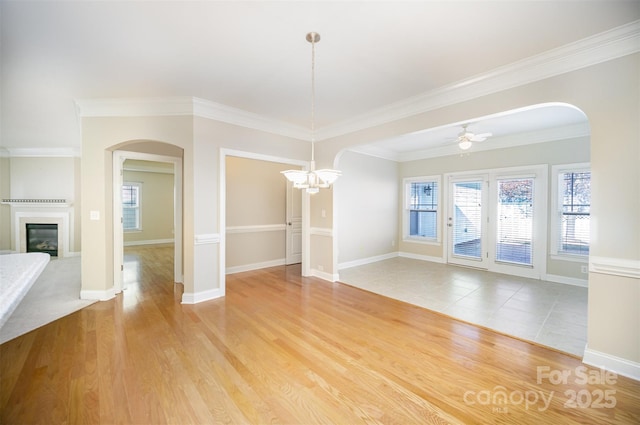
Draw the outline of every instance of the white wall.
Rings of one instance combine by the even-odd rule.
[[[73,211],[70,226],[73,226],[71,233],[73,237],[68,248],[70,251],[77,252],[81,251],[81,229],[80,222],[77,218],[80,212],[80,158],[74,157],[13,157],[2,159],[5,164],[2,168],[3,178],[8,172],[8,179],[2,183],[6,194],[2,196],[14,199],[64,199],[72,205],[71,210]],[[5,210],[7,217],[3,216],[3,222],[11,219],[8,205]],[[15,249],[15,241],[13,241],[11,249]],[[5,246],[6,240],[1,245]]]
[[[74,185],[76,179],[74,164],[75,159],[70,157],[56,158],[34,157],[12,157],[11,162],[11,197],[16,198],[54,198],[65,199],[72,202],[75,200]]]
[[[398,207],[399,198],[397,185],[399,165],[392,161],[348,151],[342,154],[338,166],[342,174],[334,189],[336,216],[336,226],[338,237],[338,262],[341,267],[346,264],[373,257],[386,255],[397,251],[398,235]]]

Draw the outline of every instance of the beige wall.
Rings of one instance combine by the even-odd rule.
[[[7,250],[11,250],[11,209],[10,205],[0,204],[0,251]],[[10,170],[10,160],[8,156],[4,156],[0,150],[0,178],[0,199],[6,199],[10,198],[10,181],[11,177]]]
[[[170,144],[183,149],[183,232],[184,292],[183,301],[192,302],[224,295],[224,289],[222,284],[224,267],[219,266],[220,213],[220,149],[225,148],[299,160],[307,159],[308,146],[300,141],[198,117],[188,116],[150,117],[83,117],[82,122],[83,135],[82,188],[83,199],[81,217],[83,229],[82,240],[83,245],[82,264],[83,287],[82,295],[88,298],[109,296],[113,288],[113,204],[112,151],[119,149],[125,150],[129,147],[137,151],[166,154],[155,149],[155,142]],[[99,211],[100,220],[90,220],[90,211]]]
[[[290,165],[273,162],[230,156],[226,156],[226,267],[231,270],[242,267],[255,268],[261,264],[284,264],[286,255],[285,228],[277,230],[277,226],[283,227],[286,220],[286,180],[280,172],[291,168]],[[263,226],[273,226],[274,229],[265,230]]]
[[[135,245],[135,244],[172,241],[174,237],[174,177],[172,169],[167,172],[162,170],[150,172],[128,170],[128,168],[142,168],[146,165],[152,168],[156,164],[148,161],[138,161],[126,160],[124,166],[123,181],[141,183],[142,188],[141,219],[142,231],[124,231],[124,245]]]
[[[113,289],[113,196],[112,159],[113,151],[119,149],[126,150],[127,144],[132,143],[140,144],[142,140],[150,140],[172,144],[184,150],[183,165],[183,200],[185,205],[192,206],[194,197],[193,146],[193,119],[189,117],[154,117],[132,118],[110,117],[84,117],[82,121],[82,203],[81,216],[82,230],[82,296],[86,298],[99,298],[108,297]],[[183,251],[185,292],[193,292],[194,284],[194,243],[193,208],[183,208],[183,240],[190,243],[184,243]],[[100,220],[90,220],[90,211],[98,211]]]

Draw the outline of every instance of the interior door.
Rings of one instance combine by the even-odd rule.
[[[302,191],[293,187],[292,182],[287,182],[286,207],[286,265],[301,263],[302,259]]]
[[[448,237],[448,262],[461,265],[486,269],[488,261],[487,255],[487,197],[488,175],[452,179],[449,184],[449,204],[447,221]]]

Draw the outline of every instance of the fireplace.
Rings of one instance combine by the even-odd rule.
[[[26,223],[26,252],[41,252],[50,254],[52,256],[58,256],[58,225],[54,223]]]
[[[72,247],[74,224],[74,209],[71,203],[63,199],[1,199],[0,203],[11,206],[13,234],[11,245],[15,244],[15,251],[21,253],[37,251],[49,253],[60,258],[73,256]],[[40,240],[38,242],[32,241],[32,239]],[[35,225],[32,231],[31,226]]]

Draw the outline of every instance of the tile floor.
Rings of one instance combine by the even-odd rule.
[[[587,288],[500,274],[454,266],[399,257],[370,264],[340,270],[340,282],[439,312],[469,322],[582,357],[586,346],[587,326]]]

